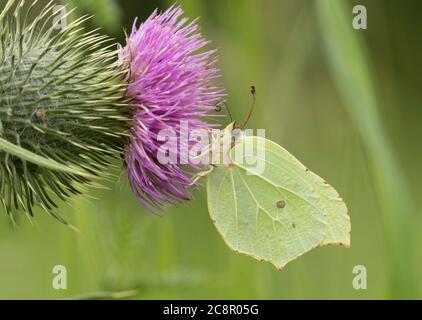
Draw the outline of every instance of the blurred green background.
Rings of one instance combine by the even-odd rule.
[[[62,209],[81,232],[76,233],[41,212],[32,223],[23,219],[15,229],[4,214],[0,215],[0,298],[25,298],[113,297],[112,293],[136,290],[130,297],[142,299],[367,299],[422,298],[422,249],[422,209],[422,150],[421,146],[422,128],[422,80],[417,70],[422,70],[421,1],[377,0],[248,0],[180,1],[189,17],[201,17],[202,32],[219,50],[219,63],[228,95],[228,104],[235,119],[243,120],[250,104],[249,85],[257,85],[258,103],[249,127],[266,129],[267,137],[281,144],[313,170],[328,180],[342,195],[348,205],[352,222],[352,248],[319,248],[291,263],[280,273],[271,266],[235,254],[228,249],[210,221],[207,211],[205,190],[195,192],[196,200],[169,210],[160,218],[145,212],[130,191],[124,178],[109,183],[110,190],[92,191],[93,199],[75,198],[71,206],[63,205]],[[77,14],[96,14],[89,27],[99,27],[123,44],[124,38],[123,27],[129,31],[134,18],[145,19],[155,7],[166,9],[172,1],[63,0],[78,8]],[[68,290],[56,291],[52,287],[54,265],[66,265],[68,276]],[[352,7],[363,3],[368,11],[368,30],[354,30]],[[355,290],[352,286],[354,265],[364,265],[368,272],[368,290]]]

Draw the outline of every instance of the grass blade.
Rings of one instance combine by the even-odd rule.
[[[352,118],[365,146],[370,159],[371,170],[381,208],[382,217],[384,221],[388,244],[391,273],[391,285],[389,295],[394,298],[411,298],[416,296],[416,287],[415,274],[412,266],[413,252],[412,226],[413,213],[415,213],[414,204],[408,191],[407,183],[384,130],[379,112],[379,104],[371,73],[371,66],[366,47],[360,37],[359,31],[352,29],[352,5],[348,6],[346,1],[319,0],[316,4],[316,13],[318,18],[328,60],[335,82],[347,109]]]

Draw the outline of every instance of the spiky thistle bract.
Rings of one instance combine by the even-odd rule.
[[[14,209],[19,209],[32,216],[34,206],[38,205],[50,214],[60,218],[55,211],[57,198],[66,201],[70,195],[80,193],[83,186],[89,185],[95,176],[104,176],[104,167],[108,165],[111,157],[116,156],[122,150],[126,121],[122,113],[125,88],[122,79],[123,71],[115,58],[116,52],[109,38],[93,32],[86,32],[82,26],[87,17],[83,17],[69,24],[64,30],[53,29],[53,6],[51,1],[32,22],[28,18],[36,0],[27,5],[22,1],[10,0],[0,14],[0,198],[6,212],[13,217]]]

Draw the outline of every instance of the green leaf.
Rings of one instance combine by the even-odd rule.
[[[216,166],[208,176],[207,183],[208,205],[212,220],[228,246],[237,252],[246,254],[262,261],[267,261],[281,269],[289,262],[316,247],[327,245],[350,246],[350,222],[345,204],[334,189],[324,180],[310,171],[294,157],[281,147],[273,142],[259,137],[245,137],[240,139],[230,151],[231,164]],[[256,164],[258,160],[265,164],[265,169],[261,173]],[[254,152],[251,154],[244,151],[253,147]]]

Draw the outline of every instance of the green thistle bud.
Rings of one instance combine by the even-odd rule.
[[[14,209],[33,215],[32,208],[37,204],[50,214],[61,219],[55,212],[55,197],[66,201],[70,195],[80,193],[81,186],[90,184],[93,177],[104,175],[104,167],[109,164],[110,157],[114,157],[122,151],[126,120],[121,111],[124,104],[123,72],[116,61],[116,51],[111,49],[110,39],[92,32],[84,33],[82,25],[86,17],[74,21],[63,30],[54,30],[53,25],[53,6],[49,5],[32,21],[28,23],[28,16],[35,3],[23,11],[24,1],[9,0],[0,15],[0,198],[5,210],[11,217]]]

